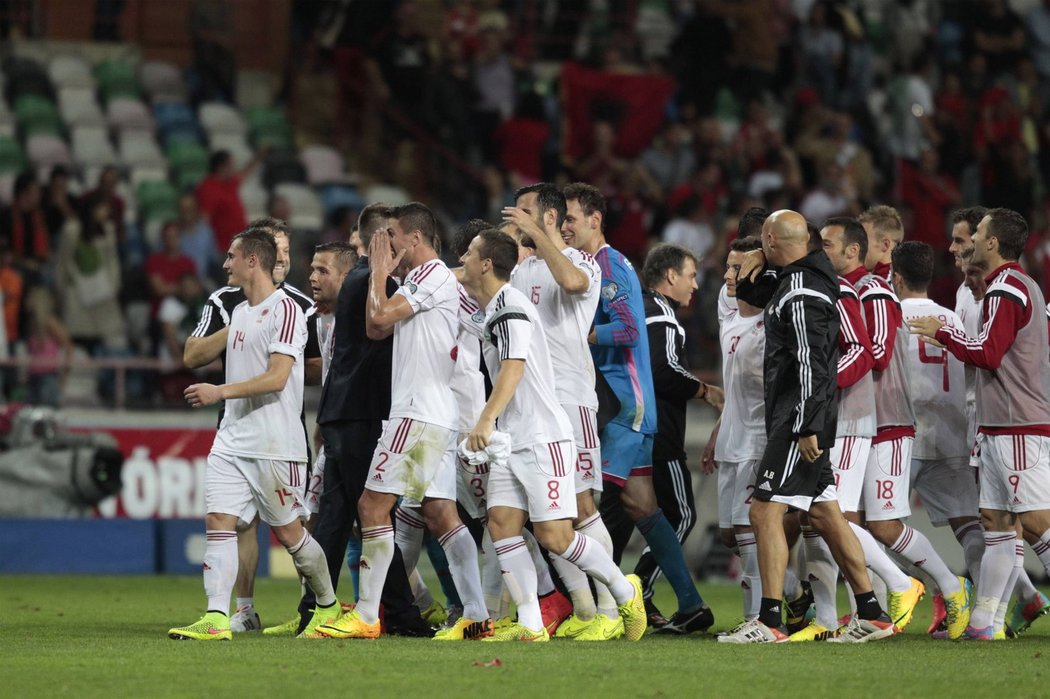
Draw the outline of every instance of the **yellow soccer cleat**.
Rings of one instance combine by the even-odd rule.
[[[576,614],[572,614],[559,625],[555,633],[555,638],[574,638],[585,631],[594,621],[593,617],[587,620],[580,619]]]
[[[509,616],[505,616],[500,618],[495,621],[494,626],[494,630],[498,631],[498,630],[506,628],[513,624],[513,620]]]
[[[576,641],[607,641],[617,639],[623,636],[625,632],[623,619],[620,617],[613,619],[604,614],[597,614],[590,624],[580,633],[572,639]]]
[[[489,618],[480,621],[462,617],[452,625],[440,630],[434,635],[433,640],[438,641],[477,640],[488,638],[494,635],[495,631],[493,620]]]
[[[887,613],[899,631],[903,632],[911,621],[915,609],[925,594],[925,587],[922,582],[914,578],[910,578],[911,584],[908,590],[900,592],[887,592]]]
[[[262,634],[268,636],[295,636],[300,623],[300,617],[298,614],[296,617],[282,624],[275,626],[264,628]]]
[[[838,629],[828,629],[813,621],[800,630],[792,634],[788,638],[789,642],[804,642],[825,641],[834,638],[838,635]]]
[[[319,639],[325,637],[319,631],[320,627],[325,624],[332,622],[339,618],[342,611],[340,604],[336,602],[327,607],[315,607],[312,612],[311,618],[303,630],[297,637],[301,639]]]
[[[232,634],[228,617],[220,612],[208,612],[196,622],[188,626],[169,629],[168,636],[174,640],[199,640],[203,641],[222,640],[232,640]]]
[[[342,639],[353,638],[376,639],[381,635],[381,626],[379,621],[367,624],[356,609],[335,619],[330,620],[316,627],[316,633],[323,637]]]
[[[623,622],[625,638],[630,641],[640,640],[645,633],[647,625],[647,619],[640,579],[637,575],[630,574],[625,576],[634,589],[634,593],[631,599],[619,606],[619,612]]]
[[[435,600],[423,611],[421,612],[421,616],[426,622],[432,626],[437,627],[444,625],[448,620],[448,615],[445,609]]]
[[[946,615],[945,619],[948,639],[955,640],[960,639],[969,623],[974,600],[974,592],[972,584],[968,579],[959,577],[961,590],[951,595],[945,593],[943,596]]]
[[[505,642],[512,641],[535,642],[546,642],[551,639],[545,627],[538,631],[534,631],[518,623],[513,623],[496,631],[493,635],[482,639],[483,642]]]

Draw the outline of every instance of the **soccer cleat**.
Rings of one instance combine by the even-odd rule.
[[[331,619],[317,626],[315,631],[320,637],[324,637],[340,639],[355,638],[375,639],[381,635],[380,621],[369,623],[364,621],[356,609],[350,612],[343,614],[336,619]]]
[[[714,616],[709,607],[705,606],[690,613],[676,612],[665,625],[653,631],[654,634],[671,635],[686,635],[696,632],[706,632],[715,622]]]
[[[789,641],[789,637],[784,628],[780,627],[772,628],[767,626],[757,618],[746,622],[725,634],[717,637],[718,643],[737,644],[781,643]]]
[[[838,635],[838,629],[832,630],[826,628],[815,622],[812,622],[805,627],[789,636],[789,642],[809,642],[830,640]]]
[[[992,626],[990,626],[978,629],[971,626],[967,626],[962,635],[962,640],[981,641],[991,641],[995,640],[995,634]]]
[[[494,625],[494,629],[498,631],[499,630],[507,627],[513,624],[513,620],[509,616],[505,616],[495,620]]]
[[[947,615],[943,594],[938,593],[932,598],[933,605],[932,620],[927,632],[932,637],[938,630],[943,630],[945,619]]]
[[[204,641],[219,640],[232,640],[229,618],[220,612],[208,612],[196,622],[188,626],[169,629],[168,636],[174,640],[200,640]]]
[[[657,629],[667,624],[669,620],[663,615],[650,598],[645,600],[645,604],[647,616],[647,624],[650,629]]]
[[[888,616],[884,615],[884,620],[867,620],[854,616],[846,627],[840,630],[836,636],[827,640],[832,643],[864,643],[888,637],[900,632],[899,628],[890,620]]]
[[[342,613],[342,609],[338,602],[328,607],[315,607],[312,612],[311,617],[307,624],[297,638],[304,639],[318,639],[323,638],[327,635],[320,632],[321,627],[347,615]]]
[[[561,624],[573,613],[573,606],[570,600],[557,589],[539,598],[540,609],[543,623],[549,634],[553,635]]]
[[[915,609],[925,594],[925,587],[922,582],[914,578],[910,578],[911,584],[908,590],[900,592],[887,592],[887,613],[899,631],[903,632],[910,623]]]
[[[1009,637],[1006,630],[1005,625],[995,630],[993,634],[993,640],[997,641],[1004,640],[1008,640]]]
[[[960,638],[969,624],[974,598],[974,591],[972,583],[967,579],[959,577],[961,588],[959,592],[943,596],[946,615],[945,620],[948,639],[953,640]]]
[[[505,642],[512,641],[535,642],[546,642],[551,639],[545,627],[538,631],[534,631],[518,623],[513,623],[496,631],[493,635],[482,639],[483,642]]]
[[[645,632],[647,624],[647,617],[645,609],[640,578],[636,575],[630,574],[625,576],[634,589],[634,593],[631,599],[619,606],[618,610],[624,624],[624,637],[630,641],[636,641],[641,639]]]
[[[230,617],[230,630],[235,633],[261,631],[262,627],[260,618],[258,614],[252,606],[246,606],[237,609],[234,614]]]
[[[494,634],[494,624],[491,618],[478,621],[461,616],[457,621],[435,633],[433,640],[438,641],[477,640],[490,637]]]
[[[433,626],[440,626],[444,624],[448,621],[448,615],[445,609],[435,600],[424,610],[421,613],[422,618],[429,624]]]
[[[808,622],[807,617],[809,611],[813,605],[814,601],[811,588],[807,583],[803,582],[801,586],[802,592],[800,596],[793,601],[789,601],[785,600],[785,608],[787,617],[786,626],[789,633],[793,633],[805,628]]]
[[[1027,603],[1023,605],[1016,599],[1008,612],[1006,624],[1009,629],[1014,635],[1018,635],[1028,629],[1037,618],[1050,612],[1050,598],[1038,590],[1036,596]]]
[[[594,618],[586,620],[580,619],[577,615],[572,614],[560,624],[555,634],[555,638],[574,638],[585,631],[594,620]]]
[[[572,640],[579,641],[607,641],[616,639],[621,637],[625,634],[623,618],[619,616],[613,620],[604,614],[597,614],[588,626],[580,633],[574,636]]]
[[[300,617],[298,616],[282,624],[263,629],[262,634],[268,636],[295,636],[300,623]]]
[[[407,614],[394,619],[388,616],[385,620],[381,619],[381,632],[385,634],[408,637],[417,637],[432,638],[435,632],[434,628],[424,621],[419,613]]]

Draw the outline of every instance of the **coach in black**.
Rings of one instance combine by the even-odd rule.
[[[766,335],[764,363],[767,445],[758,469],[750,518],[756,536],[762,587],[760,618],[742,625],[719,640],[730,643],[780,642],[788,639],[782,624],[783,585],[788,556],[783,520],[789,507],[808,512],[812,527],[823,536],[856,596],[857,614],[834,640],[841,642],[864,642],[892,635],[897,630],[874,596],[860,545],[838,507],[829,455],[835,439],[837,414],[835,367],[838,359],[837,338],[840,323],[836,306],[838,283],[836,273],[823,250],[808,251],[809,234],[805,218],[793,211],[782,210],[771,214],[762,227],[764,261],[777,270],[775,292],[765,305],[764,320]]]
[[[361,257],[347,276],[340,290],[336,312],[334,346],[329,372],[322,390],[317,419],[324,441],[326,469],[317,522],[313,534],[325,552],[334,586],[337,582],[357,513],[357,503],[362,493],[372,457],[382,431],[382,422],[388,418],[391,398],[392,337],[379,341],[370,340],[366,334],[365,315],[370,273],[367,257]],[[395,554],[383,591],[386,627],[389,633],[408,635],[434,635],[415,607],[401,552],[395,547]],[[372,204],[362,211],[359,218],[359,234],[366,251],[374,231],[387,229],[391,211],[386,205]],[[316,601],[308,587],[300,603],[300,632],[310,617]],[[387,280],[387,294],[393,295],[398,287],[392,278]]]

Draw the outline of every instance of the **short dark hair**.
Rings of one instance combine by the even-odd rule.
[[[955,210],[951,215],[951,222],[953,226],[961,222],[967,222],[969,229],[969,234],[972,236],[976,231],[978,225],[988,212],[986,208],[982,206],[976,206]]]
[[[537,193],[537,200],[540,211],[531,213],[541,218],[544,212],[550,209],[554,209],[556,213],[556,225],[560,228],[564,221],[567,213],[566,196],[554,185],[550,183],[539,183],[519,188],[515,193],[515,201],[526,194]]]
[[[451,248],[452,253],[458,258],[462,257],[466,252],[472,240],[483,230],[493,228],[492,224],[484,220],[475,218],[469,220],[458,229],[453,238]]]
[[[817,251],[823,249],[823,240],[820,234],[820,230],[817,226],[807,219],[806,224],[808,233],[807,252],[812,253]]]
[[[868,237],[866,232],[861,223],[856,219],[849,217],[830,217],[823,223],[822,228],[834,226],[843,228],[843,247],[854,244],[858,245],[859,249],[859,259],[862,263],[867,256],[868,246]]]
[[[392,217],[391,206],[384,203],[377,203],[368,204],[359,214],[357,226],[362,245],[367,250],[373,235],[379,224]]]
[[[997,239],[999,247],[999,254],[1003,259],[1017,261],[1024,251],[1029,232],[1027,223],[1023,216],[1017,212],[1006,208],[994,208],[987,211],[986,216],[989,220],[988,225],[988,235]]]
[[[478,254],[481,259],[488,259],[492,261],[494,275],[501,281],[507,281],[518,260],[518,244],[507,234],[492,227],[479,232],[477,236],[481,239],[478,249]]]
[[[432,211],[425,205],[419,202],[410,202],[393,208],[391,213],[405,232],[419,230],[427,243],[436,253],[441,253],[441,240],[436,219]]]
[[[895,247],[891,254],[893,271],[901,276],[908,289],[918,292],[926,292],[932,280],[934,268],[934,253],[931,246],[921,241],[905,241]]]
[[[36,175],[30,171],[24,171],[15,178],[13,189],[13,197],[17,198],[30,188],[33,184],[37,183]]]
[[[241,250],[245,258],[255,255],[259,261],[260,265],[266,273],[268,277],[272,275],[276,263],[277,247],[273,234],[270,229],[258,227],[250,227],[234,237],[233,241],[240,241]]]
[[[738,238],[744,238],[754,236],[760,236],[762,227],[770,213],[767,209],[760,207],[751,207],[741,215],[738,225],[737,234]]]
[[[863,227],[863,223],[870,223],[876,231],[880,238],[888,236],[896,242],[903,240],[904,234],[903,224],[899,214],[895,208],[887,205],[877,205],[869,208],[860,214],[857,220]]]
[[[734,239],[729,245],[729,250],[733,252],[746,252],[763,249],[761,239],[758,235],[751,235],[746,237]]]
[[[589,216],[596,212],[601,214],[601,225],[600,230],[604,231],[607,209],[606,200],[597,187],[583,182],[575,182],[566,186],[563,190],[566,201],[577,201],[585,215]]]
[[[653,288],[661,281],[668,270],[673,269],[681,273],[686,259],[691,259],[697,265],[697,257],[686,248],[672,243],[660,243],[653,247],[646,257],[642,269],[642,280],[647,288]]]
[[[348,243],[341,241],[331,241],[317,245],[314,250],[315,254],[320,253],[332,253],[339,266],[345,269],[349,269],[356,263],[357,257],[354,247]]]
[[[218,150],[211,154],[209,161],[209,173],[214,174],[232,158],[230,151],[226,150]]]
[[[248,228],[256,228],[265,229],[269,231],[274,235],[282,234],[290,239],[290,230],[286,222],[276,218],[267,216],[252,220],[248,225]]]

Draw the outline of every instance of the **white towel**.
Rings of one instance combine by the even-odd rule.
[[[476,467],[484,464],[506,466],[511,452],[511,440],[509,434],[498,431],[493,431],[490,437],[488,446],[484,450],[476,451],[469,449],[466,438],[461,442],[458,448],[458,453],[461,459],[468,464]]]

